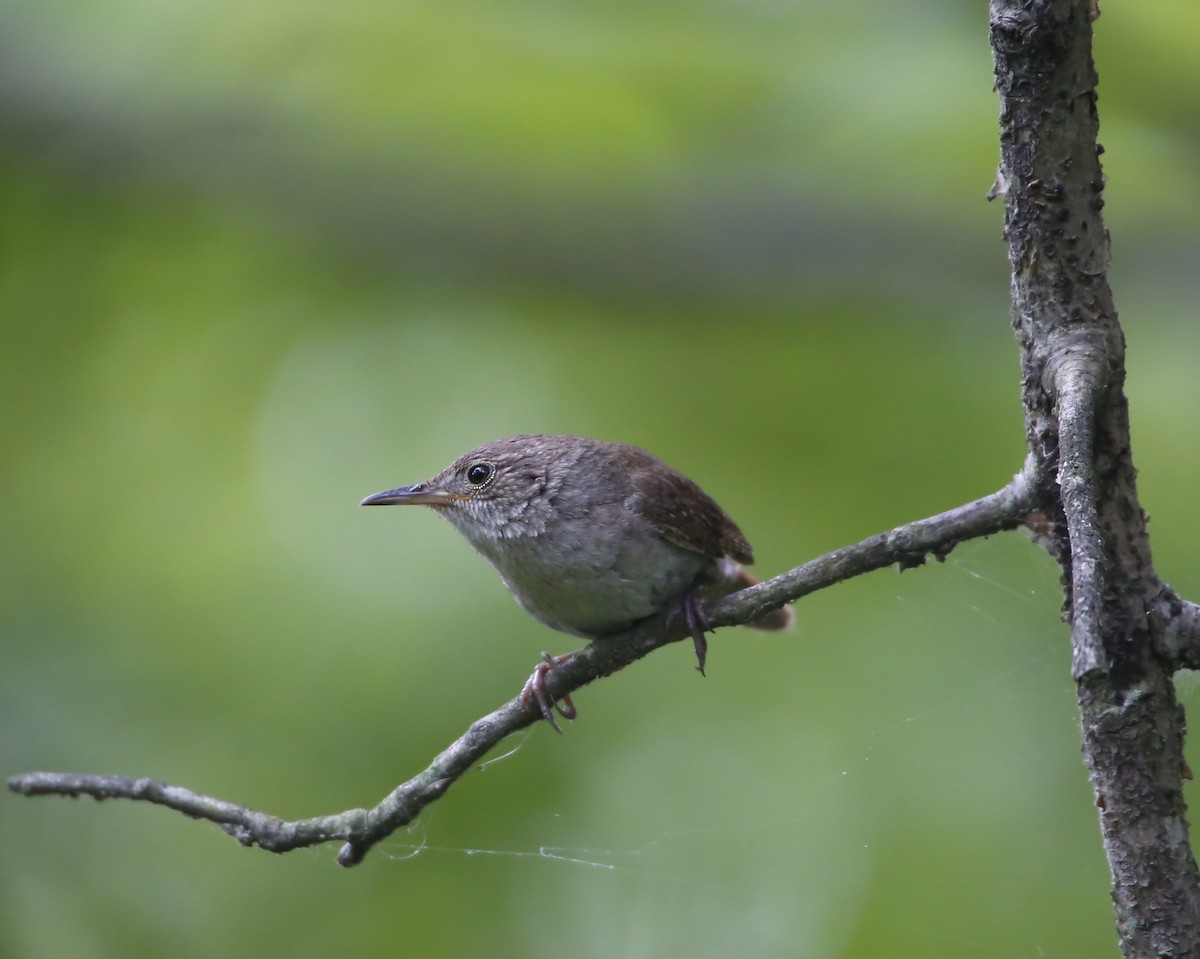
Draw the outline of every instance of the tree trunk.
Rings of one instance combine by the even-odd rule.
[[[1085,0],[992,1],[991,34],[1001,106],[1001,164],[996,191],[1006,198],[1005,234],[1011,254],[1014,329],[1022,352],[1022,387],[1028,445],[1035,464],[1035,499],[1043,542],[1061,565],[1082,726],[1084,756],[1091,774],[1113,885],[1116,923],[1125,957],[1200,956],[1200,878],[1189,844],[1181,782],[1189,775],[1183,756],[1184,714],[1175,697],[1172,675],[1178,664],[1167,643],[1172,617],[1155,615],[1167,591],[1154,572],[1144,514],[1137,499],[1124,385],[1124,342],[1107,279],[1108,237],[1101,215],[1104,183],[1099,158],[1096,77],[1091,55],[1092,23],[1099,11]]]

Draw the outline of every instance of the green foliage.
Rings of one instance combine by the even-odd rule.
[[[0,639],[0,756],[5,774],[39,768],[146,774],[295,818],[374,802],[482,713],[515,693],[541,651],[571,645],[521,614],[487,567],[432,515],[357,510],[361,495],[428,476],[467,446],[514,431],[570,431],[643,444],[700,481],[748,532],[764,573],[995,489],[1020,467],[1023,446],[999,207],[984,203],[997,155],[986,26],[980,5],[688,4],[71,4],[7,4],[0,140],[0,386],[3,390]],[[0,954],[26,957],[354,955],[815,956],[1114,955],[1105,868],[1079,751],[1054,569],[1015,535],[963,547],[943,566],[866,578],[803,601],[792,635],[718,634],[702,681],[681,645],[577,696],[582,718],[561,739],[538,727],[351,874],[337,870],[331,848],[277,858],[239,849],[218,831],[150,808],[1,797]],[[1098,40],[1116,291],[1129,334],[1133,429],[1161,571],[1187,594],[1200,592],[1187,522],[1197,471],[1194,300],[1197,205],[1193,6],[1105,9]]]

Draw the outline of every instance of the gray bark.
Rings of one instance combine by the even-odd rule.
[[[1200,955],[1200,876],[1189,844],[1182,785],[1189,773],[1183,756],[1184,714],[1176,700],[1172,676],[1181,659],[1173,639],[1185,630],[1186,603],[1172,606],[1152,564],[1145,517],[1137,498],[1124,384],[1124,340],[1107,280],[1108,240],[1102,217],[1104,180],[1099,159],[1096,75],[1091,55],[1092,23],[1099,11],[1085,0],[992,1],[991,34],[1001,106],[1001,161],[998,184],[1005,199],[1005,231],[1012,269],[1013,322],[1022,358],[1022,388],[1028,446],[1035,463],[1035,503],[1043,534],[1040,538],[1061,565],[1085,757],[1092,780],[1112,881],[1117,929],[1125,957],[1192,957]]]

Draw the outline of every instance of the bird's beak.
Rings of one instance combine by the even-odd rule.
[[[386,505],[404,505],[408,504],[419,505],[445,506],[468,497],[464,494],[431,488],[428,483],[424,482],[389,490],[370,495],[361,501],[361,506]]]

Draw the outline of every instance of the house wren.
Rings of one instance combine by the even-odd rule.
[[[707,645],[701,604],[758,582],[741,567],[753,561],[752,550],[741,531],[716,503],[691,480],[638,447],[566,435],[521,435],[494,441],[465,453],[430,480],[370,495],[360,505],[420,504],[434,507],[496,568],[510,592],[527,612],[551,628],[595,641],[623,630],[639,620],[666,612],[682,615],[692,635],[700,670],[703,674]],[[571,657],[545,655],[522,693],[527,707],[532,696],[547,720],[556,727],[543,687],[545,674]],[[752,625],[765,629],[782,629],[791,623],[791,610],[786,607],[767,614]],[[566,696],[558,706],[563,715],[574,719],[574,708]]]

